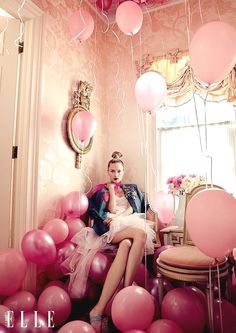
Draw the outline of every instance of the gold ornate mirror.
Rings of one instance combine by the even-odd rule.
[[[70,145],[76,154],[75,159],[75,168],[81,168],[82,155],[88,153],[92,146],[93,141],[93,137],[91,137],[82,141],[76,134],[75,127],[75,121],[77,116],[78,118],[78,113],[83,112],[90,112],[90,96],[93,89],[89,83],[85,81],[79,81],[78,86],[78,90],[74,91],[73,102],[73,107],[68,116],[67,123],[67,131]]]

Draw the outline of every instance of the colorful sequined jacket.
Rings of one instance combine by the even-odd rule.
[[[109,227],[103,223],[103,222],[107,215],[108,211],[107,205],[109,200],[109,192],[105,185],[106,184],[100,184],[93,189],[92,194],[89,200],[89,211],[88,209],[89,217],[94,220],[93,227],[94,231],[99,235],[103,234],[109,230]],[[132,208],[134,213],[145,213],[145,204],[143,195],[135,184],[123,184],[120,186],[124,192],[125,196]]]

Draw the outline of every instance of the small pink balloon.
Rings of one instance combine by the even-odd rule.
[[[219,21],[214,21],[205,24],[200,27],[195,34],[192,39],[189,50],[190,63],[196,76],[204,82],[210,84],[224,79],[229,72],[233,69],[236,59],[236,32],[234,28],[225,22]]]
[[[67,290],[66,286],[65,285],[62,281],[58,280],[53,280],[51,281],[50,281],[46,284],[44,289],[46,289],[48,287],[52,286],[56,286],[61,288],[65,290]]]
[[[145,283],[149,277],[149,273],[147,268],[146,267],[143,263],[140,263],[140,264],[134,278],[134,281],[137,285],[142,287],[145,288]]]
[[[97,0],[96,2],[96,6],[100,8],[103,11],[108,11],[112,4],[112,0]]]
[[[79,320],[75,320],[67,323],[58,330],[58,333],[95,333],[95,331],[91,325],[83,321]]]
[[[96,119],[94,115],[87,111],[79,111],[81,112],[77,112],[73,118],[72,123],[72,130],[73,136],[77,139],[75,140],[81,141],[83,142],[88,140],[94,135],[96,128]]]
[[[10,308],[10,310],[14,311],[14,316],[18,316],[20,313],[20,311],[32,311],[35,309],[36,305],[36,299],[34,295],[30,292],[25,290],[21,290],[23,291],[19,291],[8,297],[4,300],[3,304],[9,308]]]
[[[163,102],[164,98],[166,97],[167,89],[166,83],[163,77],[158,73],[153,71],[149,71],[141,75],[136,82],[135,88],[135,92],[136,100],[143,112],[153,113]]]
[[[94,283],[102,285],[104,284],[107,274],[111,266],[113,260],[112,256],[109,255],[101,252],[97,252],[94,257],[91,264],[89,272],[89,277]]]
[[[129,0],[124,2],[119,5],[116,11],[116,22],[120,30],[124,33],[128,35],[133,35],[135,34],[141,29],[143,21],[143,14],[141,9],[139,5],[132,1],[129,1]]]
[[[154,316],[155,310],[155,306],[152,295],[145,290],[144,288],[135,286],[130,286],[125,288],[118,292],[113,301],[111,310],[112,318],[114,325],[121,331],[127,331],[131,329],[136,329],[143,330],[147,328],[150,324]]]
[[[3,249],[3,247],[0,251],[0,296],[8,296],[14,293],[21,287],[26,274],[27,268],[27,263],[24,256],[19,250],[13,248],[9,248]]]
[[[132,329],[132,330],[125,331],[124,333],[145,333],[145,331],[141,330]]]
[[[46,265],[50,264],[54,262],[56,258],[56,249],[55,244],[52,238],[46,231],[42,230],[35,229],[26,233],[23,238],[22,241],[21,245],[23,253],[26,259],[36,264],[41,265]]]
[[[16,318],[14,322],[14,326],[11,330],[12,333],[53,333],[53,329],[48,326],[52,326],[52,323],[48,323],[48,317],[47,315],[45,316],[38,312],[36,317],[34,312],[24,312],[22,319],[21,316],[16,317]],[[22,327],[24,326],[28,326],[26,327]],[[22,324],[23,321],[23,325]]]
[[[69,296],[67,292],[63,289],[59,287],[55,286],[51,286],[47,288],[43,290],[43,291],[40,295],[38,301],[38,311],[47,317],[48,311],[55,311],[54,316],[53,315],[55,326],[61,325],[61,324],[65,323],[69,316],[71,311],[71,301]]]
[[[0,305],[0,324],[4,326],[6,326],[6,320],[8,313],[8,311],[10,311],[9,307],[8,307],[4,305]],[[1,333],[1,329],[0,332]]]
[[[169,225],[174,215],[174,200],[173,195],[169,194],[162,190],[161,190],[157,192],[155,191],[151,194],[150,199],[150,203],[151,207],[154,211],[158,213],[158,218],[162,224],[163,223],[165,225]]]
[[[83,228],[86,226],[85,224],[81,219],[77,218],[76,219],[72,219],[66,220],[67,226],[68,224],[69,232],[67,239],[70,240],[71,240],[72,237]]]
[[[43,230],[47,232],[53,239],[56,245],[57,244],[63,242],[67,237],[69,233],[69,229],[67,224],[65,221],[56,218],[49,221],[43,226]]]
[[[0,323],[0,333],[9,333],[13,331],[9,331],[11,330],[7,328],[7,327]]]
[[[181,327],[174,322],[170,320],[165,319],[161,319],[153,322],[152,323],[147,330],[147,333],[184,333],[184,332]]]
[[[212,188],[204,190],[197,193],[189,202],[186,211],[186,223],[188,231],[195,245],[204,253],[208,256],[215,258],[221,257],[227,254],[235,247],[236,233],[235,223],[236,209],[236,201],[233,196],[223,190]],[[220,240],[220,242],[215,242],[216,238]]]
[[[93,32],[94,28],[94,22],[93,18],[90,13],[86,10],[85,9],[81,9],[79,10],[74,12],[71,17],[69,23],[69,27],[70,33],[73,39],[82,42],[89,38]]]
[[[87,211],[88,207],[88,200],[87,196],[83,193],[78,191],[74,191],[66,195],[62,200],[62,206],[63,212],[65,216],[71,218],[75,218],[79,217],[85,213]]]

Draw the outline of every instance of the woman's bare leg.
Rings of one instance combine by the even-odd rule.
[[[96,316],[100,316],[103,314],[105,307],[115,292],[121,280],[124,275],[127,264],[127,260],[129,253],[131,245],[131,241],[128,239],[123,239],[120,243],[116,256],[108,272],[103,288],[102,293],[98,302],[95,307],[91,310],[90,314],[90,318]],[[93,322],[92,320],[91,324],[97,333],[101,332],[101,320],[96,320]]]
[[[129,254],[126,266],[124,282],[124,287],[126,287],[132,284],[136,273],[139,266],[141,262],[143,257],[146,239],[146,234],[143,230],[136,228],[127,228],[122,231],[118,233],[117,234],[113,239],[113,243],[118,242],[124,237],[128,237],[133,240],[132,245]]]

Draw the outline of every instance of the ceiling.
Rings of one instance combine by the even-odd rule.
[[[124,0],[118,1],[120,0],[85,0],[92,9],[93,10],[97,13],[102,20],[107,23],[107,22],[111,23],[115,22],[115,16],[116,10],[119,4],[120,3],[124,1]],[[185,0],[132,0],[137,3],[141,6],[141,7],[144,14],[149,13],[153,11],[162,9],[177,4],[181,3]],[[109,9],[105,10],[100,9],[105,7],[109,7]]]

